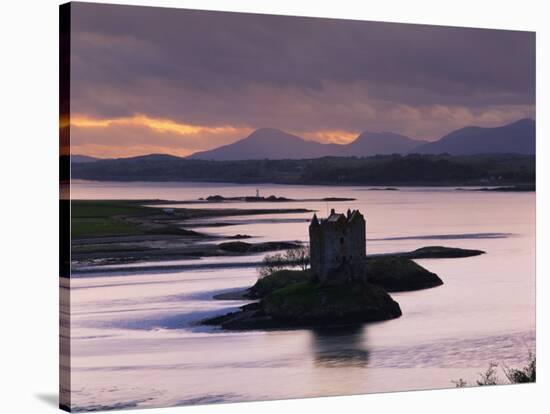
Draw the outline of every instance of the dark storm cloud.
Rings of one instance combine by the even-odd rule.
[[[296,130],[337,129],[349,130],[382,129],[430,136],[447,131],[463,121],[495,122],[506,121],[517,116],[534,116],[535,34],[526,32],[459,28],[199,11],[77,3],[73,3],[73,42],[72,46],[73,110],[99,117],[125,116],[137,113],[166,117],[188,123],[245,125],[251,127],[272,126]],[[445,122],[446,109],[450,111],[449,120]]]

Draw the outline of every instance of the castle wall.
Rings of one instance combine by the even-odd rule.
[[[322,229],[320,226],[310,226],[309,230],[310,238],[310,263],[311,269],[313,273],[319,275],[322,271],[323,267],[324,247],[324,239]]]
[[[310,259],[312,272],[324,283],[337,282],[336,278],[340,277],[355,278],[364,278],[366,270],[365,262],[366,258],[366,242],[365,221],[358,212],[350,216],[331,214],[332,220],[323,220],[314,224],[310,225]]]
[[[362,217],[357,217],[349,228],[349,233],[348,242],[351,247],[350,252],[350,261],[354,275],[358,277],[366,277],[366,235],[365,222]]]

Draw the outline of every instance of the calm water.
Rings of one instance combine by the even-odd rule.
[[[181,271],[170,273],[142,273],[128,265],[128,275],[96,275],[71,280],[72,304],[72,365],[73,405],[82,409],[163,406],[453,387],[451,380],[461,377],[473,381],[491,360],[513,365],[523,364],[535,345],[535,194],[462,191],[438,188],[402,188],[398,191],[368,191],[360,187],[260,185],[261,196],[273,194],[292,198],[355,197],[357,201],[336,203],[309,202],[276,204],[280,208],[302,207],[317,210],[323,217],[328,209],[359,208],[367,217],[367,252],[374,253],[410,250],[429,245],[442,245],[485,250],[488,254],[472,258],[418,260],[421,265],[438,274],[446,284],[433,289],[391,295],[402,305],[402,318],[352,329],[296,330],[268,332],[225,332],[215,328],[196,327],[199,319],[233,310],[247,302],[211,300],[214,294],[253,284],[258,276],[253,268]],[[110,183],[76,182],[71,190],[73,198],[118,198],[186,200],[217,194],[225,196],[255,195],[256,186],[192,183]],[[308,214],[226,218],[231,226],[199,230],[222,235],[249,234],[256,240],[306,240]],[[234,203],[234,207],[261,208],[274,205]],[[258,261],[262,256],[240,257],[239,261]],[[227,257],[202,260],[223,262]]]

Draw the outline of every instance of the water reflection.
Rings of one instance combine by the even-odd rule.
[[[322,327],[311,329],[311,337],[312,349],[314,353],[314,361],[316,366],[327,368],[358,367],[367,367],[369,359],[369,350],[367,349],[366,332],[367,328],[362,325],[351,325],[342,327]]]

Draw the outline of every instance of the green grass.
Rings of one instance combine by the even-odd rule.
[[[160,210],[151,207],[147,207],[136,204],[131,201],[107,200],[71,200],[71,215],[72,219],[79,218],[109,218],[117,215],[134,216],[146,215]]]
[[[285,269],[272,273],[271,275],[260,278],[251,289],[251,292],[257,297],[263,297],[277,289],[278,289],[300,282],[311,280],[311,274],[309,270],[301,271],[303,270],[289,270]]]
[[[375,299],[377,295],[382,289],[372,285],[364,285],[360,283],[352,283],[324,286],[312,281],[303,281],[305,282],[294,283],[282,288],[274,290],[271,294],[266,297],[266,300],[272,303],[284,304],[298,309],[305,310],[316,308],[320,310],[328,306],[345,308],[354,304],[368,303],[371,299]]]
[[[285,301],[290,301],[294,307],[305,309],[309,309],[319,305],[319,296],[318,285],[310,281],[294,283],[282,288],[274,290],[270,295],[268,301],[276,303],[281,303]]]
[[[125,222],[119,219],[103,218],[88,218],[86,219],[73,219],[71,223],[71,234],[72,238],[109,236],[120,235],[118,236],[143,234],[146,232],[142,227],[135,223]]]
[[[155,209],[138,205],[130,201],[118,201],[102,200],[98,201],[86,200],[73,200],[71,203],[71,234],[72,238],[96,237],[105,236],[122,236],[142,234],[147,233],[147,230],[139,224],[126,220],[127,217],[134,217],[147,215],[159,211]]]

